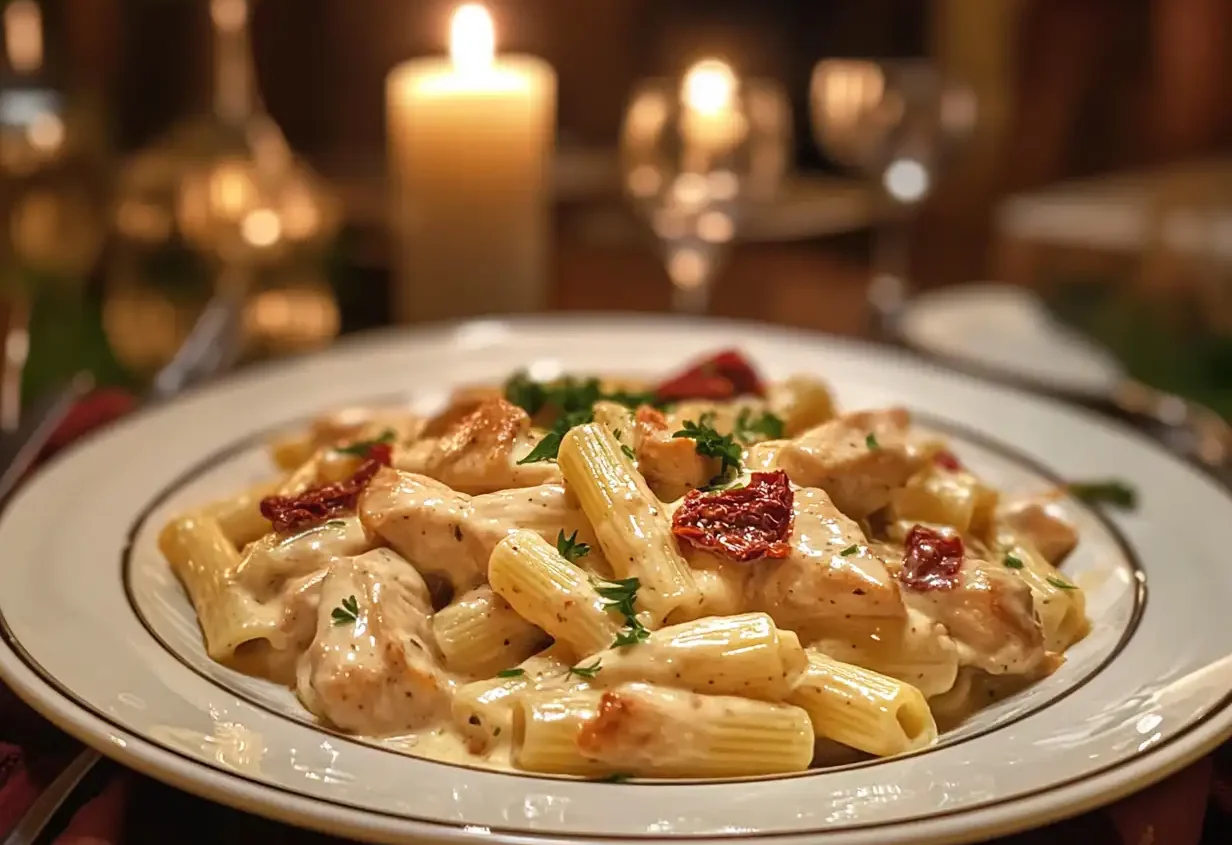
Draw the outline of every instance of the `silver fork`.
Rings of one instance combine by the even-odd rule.
[[[161,402],[233,366],[240,352],[244,287],[228,285],[210,300],[177,353],[156,375],[142,403]],[[13,433],[0,441],[0,459],[8,459],[0,476],[0,505],[6,500],[72,406],[93,386],[93,378],[87,373],[77,373],[65,387],[35,405]],[[59,810],[102,757],[95,749],[86,746],[61,772],[28,809],[4,840],[3,845],[33,845]]]

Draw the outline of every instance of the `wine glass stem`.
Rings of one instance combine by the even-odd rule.
[[[910,240],[914,215],[912,207],[898,208],[895,214],[876,228],[873,241],[871,275],[867,298],[873,310],[873,316],[879,329],[894,317],[907,295],[910,266]]]
[[[673,283],[672,308],[674,312],[691,315],[704,315],[709,311],[711,279],[705,278],[694,285],[686,287]]]
[[[210,11],[213,30],[214,68],[215,72],[214,109],[219,119],[238,125],[245,123],[256,108],[256,83],[251,49],[250,26],[251,0],[211,0]]]

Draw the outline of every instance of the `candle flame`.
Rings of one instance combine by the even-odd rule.
[[[455,68],[461,72],[470,72],[484,69],[494,63],[495,41],[493,21],[488,11],[483,5],[476,3],[469,3],[461,6],[454,13],[451,23],[450,53]]]
[[[685,75],[682,90],[682,98],[686,106],[700,113],[713,115],[730,108],[733,102],[737,85],[736,75],[729,65],[719,59],[703,59],[692,66]]]

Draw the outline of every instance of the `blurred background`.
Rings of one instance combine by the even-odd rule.
[[[1130,376],[1232,413],[1232,99],[1232,3],[1221,0],[490,0],[473,16],[442,0],[0,0],[0,310],[5,332],[0,414],[7,426],[26,402],[87,368],[100,383],[142,389],[172,360],[208,304],[224,295],[240,309],[231,357],[244,362],[313,350],[357,329],[483,314],[547,310],[706,313],[885,339],[941,356],[1040,363],[1039,355],[1010,336],[1046,320],[1063,388]]]

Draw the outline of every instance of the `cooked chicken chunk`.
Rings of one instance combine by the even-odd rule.
[[[751,608],[768,612],[779,626],[791,629],[819,620],[846,616],[871,617],[900,617],[906,614],[897,582],[888,572],[884,563],[868,546],[859,527],[836,508],[825,491],[806,488],[794,491],[792,551],[788,558],[757,560],[748,588]]]
[[[301,431],[278,438],[270,445],[275,464],[284,469],[293,469],[308,460],[321,448],[353,441],[380,437],[385,431],[392,431],[398,442],[411,441],[418,437],[425,424],[423,419],[406,408],[378,406],[356,406],[338,410],[314,420],[306,431]]]
[[[383,735],[418,728],[448,712],[450,683],[438,668],[439,659],[432,641],[427,587],[414,568],[389,550],[378,550],[334,563],[321,583],[316,637],[299,662],[297,692],[308,709],[341,729],[371,735]]]
[[[363,526],[356,514],[342,519],[334,519],[300,532],[289,535],[272,533],[248,545],[236,573],[236,583],[245,586],[257,601],[265,601],[282,594],[288,581],[310,575],[325,569],[335,560],[361,554],[380,544],[377,536]]]
[[[1077,529],[1068,520],[1059,504],[1039,499],[1027,499],[1008,505],[999,515],[1001,521],[1016,536],[1035,548],[1046,560],[1054,565],[1061,563],[1075,547],[1078,541]]]
[[[786,471],[795,485],[824,489],[843,513],[854,519],[865,517],[889,503],[892,491],[902,486],[923,465],[925,458],[906,439],[910,416],[904,409],[852,413],[823,424],[782,445],[776,450],[775,467]]]
[[[662,412],[648,405],[639,407],[635,416],[635,436],[632,448],[637,456],[638,468],[652,490],[661,501],[674,501],[689,491],[704,486],[720,472],[719,459],[699,455],[695,448],[695,441],[688,438],[675,438],[671,435],[680,428],[671,426]]]
[[[969,554],[964,555],[954,588],[921,590],[904,587],[901,592],[907,605],[944,626],[959,648],[960,664],[982,669],[991,674],[1023,674],[1034,670],[1045,657],[1043,634],[1035,615],[1031,591],[1022,579],[999,563],[994,564]],[[902,568],[902,556],[887,560],[896,575]]]
[[[453,490],[440,482],[427,477],[385,468],[374,477],[360,498],[358,511],[364,524],[381,536],[424,573],[444,577],[459,594],[486,581],[488,561],[493,548],[503,537],[521,528],[534,530],[553,544],[562,530],[567,537],[577,530],[578,540],[592,545],[586,564],[601,569],[605,568],[592,530],[575,499],[559,484],[507,490],[473,497]]]
[[[472,495],[513,488],[528,487],[559,480],[559,471],[553,462],[540,462],[521,465],[517,462],[526,457],[542,437],[542,432],[535,432],[525,411],[500,397],[481,402],[471,411],[447,426],[439,436],[422,438],[397,455],[394,463],[397,468],[434,478],[454,489]]]

